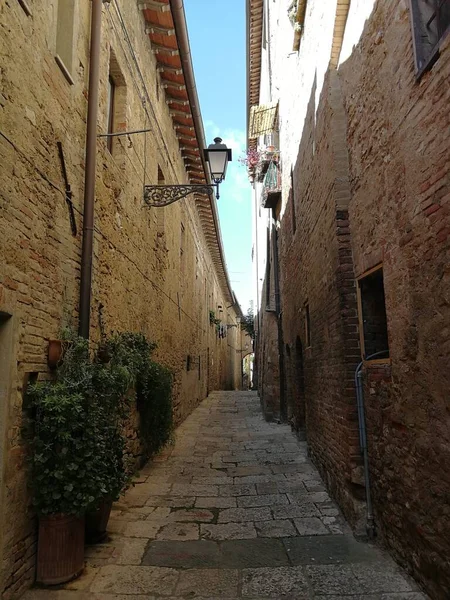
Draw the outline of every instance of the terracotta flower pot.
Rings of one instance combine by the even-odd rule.
[[[85,534],[86,542],[90,544],[97,544],[103,542],[107,535],[107,526],[112,508],[113,500],[105,498],[96,510],[90,511],[86,513],[85,522]]]
[[[48,365],[51,369],[55,369],[60,363],[62,359],[63,351],[63,345],[61,340],[49,340],[48,351]]]
[[[72,515],[56,514],[40,517],[39,526],[36,581],[46,585],[57,585],[72,580],[80,574],[84,567],[84,517],[79,517]]]

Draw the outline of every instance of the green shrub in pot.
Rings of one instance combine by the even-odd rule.
[[[31,441],[31,485],[33,492],[33,503],[39,515],[46,515],[59,513],[81,515],[104,494],[104,484],[97,457],[103,441],[100,435],[100,425],[92,403],[92,379],[93,371],[89,356],[87,340],[76,339],[66,352],[63,365],[58,369],[56,380],[36,383],[29,391],[34,415],[34,434]]]
[[[96,503],[103,493],[103,477],[99,469],[97,457],[101,441],[98,435],[99,424],[90,412],[91,400],[92,365],[89,360],[88,342],[78,339],[66,347],[64,365],[58,369],[55,381],[38,382],[28,391],[33,411],[33,432],[30,443],[30,469],[33,503],[39,516],[39,530],[36,577],[39,582],[46,584],[60,584],[78,575],[84,567],[84,514],[88,507]]]

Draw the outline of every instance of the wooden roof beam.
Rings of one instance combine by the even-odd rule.
[[[147,23],[145,29],[146,34],[159,34],[164,35],[171,36],[175,35],[175,29],[171,28],[167,28]]]
[[[182,68],[174,67],[170,65],[167,65],[163,63],[158,63],[157,67],[157,71],[160,73],[165,73],[163,72],[171,73],[175,75],[181,75],[184,73],[183,72]]]
[[[181,99],[174,97],[167,96],[166,100],[166,104],[174,103],[178,104],[182,106],[189,106],[189,101]],[[176,110],[169,106],[169,110],[172,111],[172,110]]]
[[[194,131],[195,133],[195,128],[192,126],[176,123],[175,125],[175,129],[186,129],[191,132]]]
[[[170,12],[170,5],[164,3],[158,2],[155,0],[146,0],[138,3],[138,8],[141,10],[151,10],[157,12]]]
[[[174,82],[167,80],[162,80],[165,82],[161,85],[165,89],[171,88],[179,90],[185,90],[186,88],[186,86],[185,85],[180,83]]]
[[[158,44],[152,42],[152,51],[154,54],[159,53],[163,53],[167,54],[171,56],[179,56],[179,50]]]

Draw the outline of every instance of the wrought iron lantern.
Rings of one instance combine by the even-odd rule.
[[[144,185],[144,200],[147,205],[154,207],[162,207],[173,203],[187,196],[192,193],[211,195],[216,191],[216,198],[219,199],[219,185],[225,178],[228,162],[232,160],[232,151],[223,143],[221,138],[218,137],[214,139],[214,144],[210,144],[207,149],[204,149],[204,158],[209,167],[212,184],[187,184],[165,185]]]
[[[225,179],[228,162],[232,160],[232,153],[231,149],[228,149],[226,145],[222,143],[222,140],[219,136],[214,139],[215,144],[210,144],[207,149],[204,150],[204,157],[206,162],[208,162],[210,170],[211,178],[217,186]]]

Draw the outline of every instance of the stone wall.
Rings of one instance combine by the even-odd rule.
[[[27,380],[48,376],[46,357],[49,339],[58,339],[61,327],[77,327],[85,158],[89,36],[91,2],[77,3],[71,85],[55,60],[57,0],[33,0],[29,16],[18,2],[8,1],[0,5],[0,257],[0,345],[2,356],[0,371],[0,491],[1,495],[0,528],[1,590],[4,598],[15,598],[34,580],[36,520],[30,507],[25,464],[26,446],[21,437],[21,423],[28,412],[23,399]],[[236,313],[229,300],[231,291],[220,286],[220,277],[208,249],[195,201],[191,198],[166,208],[152,209],[143,207],[143,183],[157,183],[161,171],[166,182],[185,182],[187,177],[151,48],[142,15],[135,2],[120,0],[118,4],[146,86],[146,93],[114,4],[103,5],[98,133],[107,130],[107,93],[109,72],[113,73],[117,86],[114,126],[117,130],[151,129],[149,134],[115,138],[111,154],[104,139],[98,140],[91,333],[94,344],[103,332],[140,331],[159,345],[154,357],[174,371],[174,421],[179,424],[212,389],[240,387],[240,341],[237,328],[229,329],[226,338],[219,338],[209,323],[209,311],[223,307],[222,322],[236,323]],[[73,236],[56,142],[62,143],[73,200],[77,234]],[[187,369],[187,356],[196,368]]]

